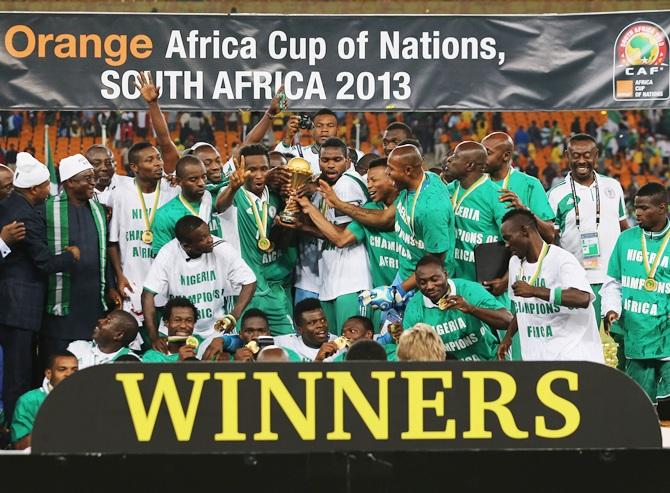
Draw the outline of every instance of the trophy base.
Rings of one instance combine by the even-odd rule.
[[[297,221],[296,215],[291,213],[286,212],[282,212],[280,215],[280,219],[282,223],[289,224],[295,224]]]

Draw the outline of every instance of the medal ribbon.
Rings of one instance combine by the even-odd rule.
[[[452,199],[452,205],[455,213],[466,198],[487,180],[489,179],[489,175],[484,174],[473,184],[469,187],[463,196],[457,201],[460,190],[461,190],[460,183],[457,186],[456,190]]]
[[[508,187],[509,181],[511,176],[514,171],[514,167],[513,169],[510,165],[510,169],[503,182],[501,188],[504,189],[508,189]]]
[[[537,262],[537,266],[535,271],[528,282],[529,285],[533,286],[536,281],[541,271],[543,262],[549,250],[549,246],[547,243],[543,242],[542,250],[541,251]],[[520,278],[523,274],[524,270],[525,258],[522,262],[519,274]]]
[[[182,194],[179,194],[179,199],[182,204],[192,215],[197,216],[199,217],[199,213],[193,208],[189,202],[185,199],[184,198]]]
[[[251,206],[254,217],[259,233],[260,239],[264,239],[268,237],[266,235],[266,231],[268,220],[268,201],[263,202],[262,208],[262,212],[263,216],[261,217],[254,197],[250,196],[249,192],[243,188],[246,197],[249,202]]]
[[[144,198],[143,193],[139,185],[136,182],[136,186],[140,200],[144,219],[146,228],[146,231],[150,231],[155,217],[159,200],[160,194],[160,180],[156,186],[153,207],[151,211],[151,216],[149,216]]]
[[[422,178],[416,190],[411,211],[409,227],[413,237],[415,236],[414,231],[414,221],[415,211],[419,196],[422,190],[425,180],[427,174],[423,173]]]
[[[642,231],[641,236],[643,263],[649,279],[653,279],[654,278],[661,259],[664,253],[668,243],[670,239],[670,228],[664,236],[661,244],[659,248],[654,261],[650,268],[649,264],[647,246],[644,231]]]

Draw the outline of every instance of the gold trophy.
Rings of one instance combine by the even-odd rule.
[[[302,157],[295,157],[288,161],[287,167],[291,174],[290,188],[292,193],[294,193],[311,179],[312,175],[312,171],[310,163]],[[294,224],[297,222],[297,216],[300,214],[300,210],[292,194],[287,201],[284,209],[280,214],[280,219],[283,223]]]

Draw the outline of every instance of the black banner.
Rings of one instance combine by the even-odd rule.
[[[603,365],[584,363],[444,363],[426,364],[228,364],[189,363],[165,365],[116,364],[98,366],[75,374],[52,391],[38,414],[31,441],[34,453],[137,453],[141,454],[228,453],[303,453],[345,451],[438,451],[451,450],[653,448],[661,447],[660,425],[650,402],[639,387],[624,374]]]
[[[670,92],[670,71],[668,67],[668,39],[670,11],[626,13],[510,16],[335,16],[132,14],[0,13],[0,109],[139,109],[145,106],[134,84],[139,70],[150,70],[163,90],[161,102],[164,109],[264,109],[275,90],[284,83],[291,109],[330,108],[334,110],[549,110],[666,107]]]

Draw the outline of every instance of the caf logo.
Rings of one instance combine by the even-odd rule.
[[[623,101],[628,100],[634,101],[641,100],[665,100],[670,98],[670,71],[668,65],[668,36],[662,28],[653,22],[641,21],[629,25],[621,31],[614,46],[613,79],[613,96],[615,100]]]

